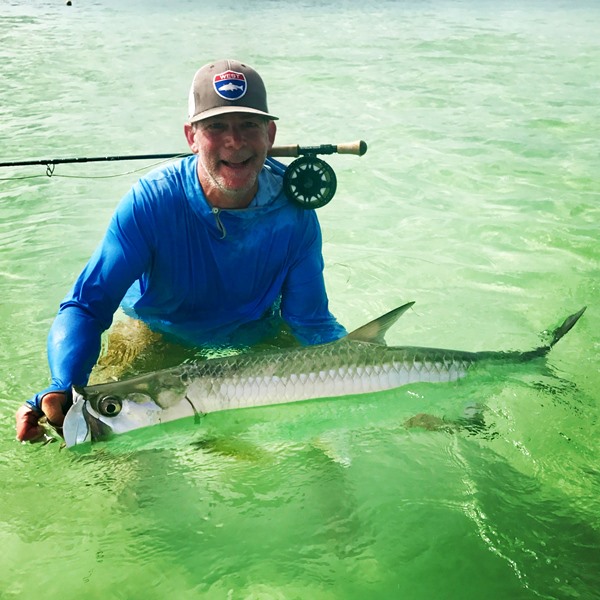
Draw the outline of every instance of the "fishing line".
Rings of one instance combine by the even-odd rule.
[[[154,167],[168,162],[171,159],[165,159],[160,161],[146,165],[138,169],[135,169],[124,172],[113,174],[97,176],[87,175],[77,175],[57,174],[50,165],[54,166],[57,163],[50,162],[47,167],[46,173],[42,174],[25,176],[16,176],[5,178],[0,178],[0,181],[22,180],[47,177],[50,178],[62,178],[85,179],[104,179],[115,178],[146,171]],[[188,154],[182,154],[178,157],[188,156]],[[6,165],[0,164],[0,167]]]

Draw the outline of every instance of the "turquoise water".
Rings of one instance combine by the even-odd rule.
[[[45,338],[57,306],[99,240],[119,198],[150,162],[60,166],[49,179],[43,167],[0,169],[0,598],[209,598],[244,599],[457,598],[597,598],[600,585],[599,367],[600,187],[597,165],[600,152],[600,6],[594,2],[287,2],[276,0],[241,3],[157,2],[11,2],[0,0],[0,160],[186,151],[182,130],[190,79],[199,65],[221,55],[240,58],[259,68],[270,90],[270,109],[280,117],[277,143],[320,144],[366,139],[367,155],[328,157],[338,176],[337,197],[320,211],[331,308],[349,330],[410,299],[418,303],[387,336],[390,343],[481,350],[530,349],[565,316],[587,304],[585,316],[544,362],[476,372],[461,382],[444,385],[415,385],[376,395],[210,415],[199,426],[187,421],[133,433],[81,453],[14,442],[13,413],[23,400],[46,385]],[[485,405],[485,431],[431,432],[404,426],[419,411],[455,420],[474,402]]]

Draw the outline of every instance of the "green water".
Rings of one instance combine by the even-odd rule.
[[[186,151],[182,130],[189,82],[198,65],[221,56],[239,57],[260,69],[270,90],[270,110],[280,117],[277,143],[320,144],[365,139],[370,147],[365,157],[339,156],[328,159],[338,176],[338,193],[320,212],[332,310],[349,330],[409,299],[418,303],[389,334],[389,343],[481,350],[529,349],[540,343],[540,334],[585,304],[588,312],[545,362],[477,372],[457,384],[410,386],[382,394],[211,415],[198,425],[186,421],[136,432],[83,452],[15,443],[12,416],[23,400],[47,384],[45,338],[57,306],[99,240],[118,200],[149,162],[59,166],[49,179],[43,167],[0,169],[0,598],[419,599],[589,599],[600,595],[599,347],[600,97],[600,4],[581,1],[287,2],[280,0],[241,2],[143,1],[0,2],[0,160]],[[421,411],[453,420],[474,402],[485,405],[485,431],[434,432],[405,428],[404,421]]]

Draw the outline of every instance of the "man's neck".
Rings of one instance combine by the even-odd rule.
[[[200,165],[197,171],[198,180],[203,191],[206,199],[210,206],[214,208],[225,209],[242,209],[248,207],[258,192],[258,180],[251,189],[235,191],[233,190],[225,190],[218,186],[211,180],[203,175]]]
[[[257,189],[250,192],[230,193],[232,192],[223,192],[220,190],[212,190],[208,191],[202,186],[206,198],[208,202],[212,207],[222,209],[241,209],[246,208],[249,206],[256,194]]]

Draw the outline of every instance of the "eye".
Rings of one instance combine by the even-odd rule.
[[[113,417],[119,414],[122,408],[122,403],[121,399],[115,396],[103,396],[98,402],[97,411],[102,415],[108,417]]]
[[[207,131],[216,132],[220,132],[225,130],[226,128],[226,124],[222,122],[218,121],[214,121],[205,125],[204,128]]]
[[[245,121],[241,126],[245,129],[258,129],[262,128],[265,124],[267,122],[260,119],[250,119]]]

